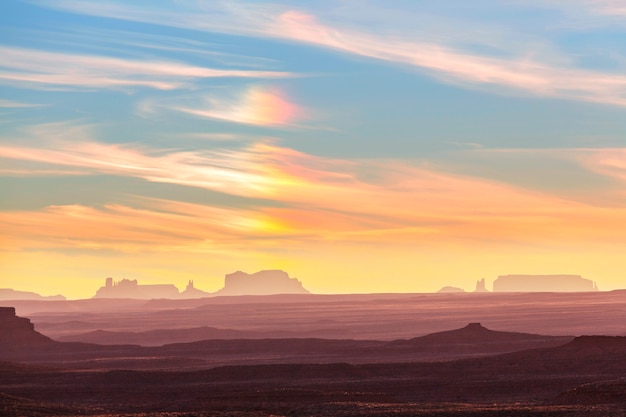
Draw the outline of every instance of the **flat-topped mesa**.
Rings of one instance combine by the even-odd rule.
[[[578,275],[506,275],[500,276],[493,282],[493,292],[585,292],[598,291],[596,284],[591,280],[583,278]]]
[[[626,336],[615,336],[593,335],[583,335],[575,338],[569,345],[577,349],[581,349],[585,348],[594,351],[608,353],[626,353]]]
[[[450,286],[444,286],[436,293],[464,293],[465,291],[461,288]]]
[[[52,340],[34,330],[34,326],[29,319],[16,316],[15,308],[11,307],[0,307],[0,350],[9,350],[31,346],[39,346],[47,344],[54,343]]]
[[[251,274],[239,271],[225,275],[225,284],[223,288],[214,294],[217,295],[264,295],[287,294],[309,294],[309,291],[305,289],[300,281],[294,278],[290,278],[288,274],[281,270],[264,270]]]
[[[112,278],[107,278],[104,286],[97,290],[93,298],[117,298],[140,299],[157,299],[161,298],[172,299],[179,298],[180,294],[176,286],[169,284],[162,284],[140,285],[134,280],[123,279],[115,283]]]

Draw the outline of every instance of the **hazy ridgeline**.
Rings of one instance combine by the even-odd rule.
[[[0,301],[0,305],[15,306],[19,315],[31,318],[37,330],[55,339],[72,337],[77,340],[79,335],[100,330],[108,332],[146,332],[158,330],[168,330],[146,342],[151,345],[163,343],[204,339],[208,333],[197,329],[204,327],[216,329],[214,338],[311,337],[391,340],[418,336],[434,332],[462,327],[469,322],[480,322],[490,329],[552,335],[582,335],[587,334],[626,335],[626,330],[623,319],[626,315],[626,290],[613,292],[500,294],[492,293],[452,294],[381,294],[359,295],[290,295],[222,297],[188,300],[153,300],[101,299],[70,301]],[[200,338],[180,339],[183,329],[192,329],[189,333],[197,332]]]
[[[598,318],[587,314],[595,307],[607,317],[624,313],[624,292],[567,295],[547,294],[402,295],[225,297],[208,300],[155,300],[148,302],[125,300],[87,300],[80,302],[24,302],[22,308],[46,310],[32,315],[47,318],[49,326],[75,331],[77,327],[96,324],[127,331],[106,333],[107,342],[132,335],[138,340],[150,340],[151,344],[189,332],[169,326],[213,320],[241,330],[210,328],[216,339],[147,347],[128,344],[106,345],[56,341],[36,332],[29,319],[16,316],[14,308],[0,308],[0,411],[7,416],[31,416],[108,415],[177,417],[200,416],[436,416],[566,416],[621,417],[626,410],[626,336],[555,336],[491,330],[476,323],[429,335],[394,340],[352,339],[338,330],[351,328],[354,334],[370,327],[381,335],[420,329],[477,316],[514,327],[533,319],[540,322],[555,314],[584,323]],[[337,337],[301,338],[308,334],[327,331]],[[134,332],[129,330],[157,324],[163,330]],[[612,329],[623,333],[623,322],[615,322]],[[96,332],[73,336],[79,338],[103,334]],[[244,330],[245,322],[257,330]],[[606,321],[597,325],[611,328]],[[221,338],[229,331],[231,339]],[[279,330],[284,325],[292,330]]]

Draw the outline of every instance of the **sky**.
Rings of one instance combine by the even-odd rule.
[[[626,3],[622,0],[329,1],[301,2],[154,0],[146,1],[2,0],[0,14],[0,287],[89,299],[108,277],[138,279],[141,284],[172,283],[183,289],[189,279],[206,292],[221,289],[225,273],[282,268],[314,293],[433,292],[447,285],[473,290],[477,279],[486,278],[488,289],[499,274],[578,274],[595,281],[602,291],[626,287]]]

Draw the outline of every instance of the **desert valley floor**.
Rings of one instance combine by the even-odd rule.
[[[78,415],[181,416],[448,416],[626,416],[626,291],[560,294],[429,294],[305,295],[219,297],[190,300],[147,300],[5,301],[0,310],[0,414],[10,416]]]

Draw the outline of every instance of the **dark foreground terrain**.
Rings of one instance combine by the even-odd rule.
[[[74,370],[65,368],[62,363],[46,365],[0,362],[0,416],[128,415],[134,416],[450,416],[626,416],[626,337],[587,336],[578,338],[559,347],[526,350],[502,355],[442,362],[384,363],[356,364],[342,363],[241,365],[191,371],[161,370]]]
[[[450,415],[473,416],[624,416],[626,412],[626,339],[619,337],[580,337],[561,347],[529,350],[496,356],[445,362],[366,364],[281,364],[229,366],[197,371],[142,371],[120,370],[96,371],[69,371],[59,367],[5,363],[0,364],[0,414],[8,416],[73,415],[270,416],[357,416],[441,416]]]

